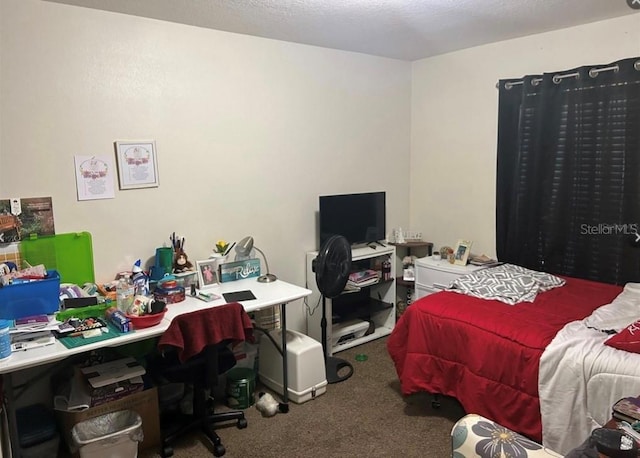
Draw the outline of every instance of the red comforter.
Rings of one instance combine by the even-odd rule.
[[[426,296],[410,305],[398,321],[387,342],[387,349],[393,361],[400,380],[402,393],[406,395],[423,391],[456,397],[466,412],[480,414],[538,441],[542,438],[538,389],[539,361],[545,348],[561,328],[569,322],[585,318],[595,309],[610,302],[622,291],[621,287],[567,277],[564,286],[539,294],[533,303],[522,303],[512,306],[496,301],[484,300],[451,292],[442,292]]]

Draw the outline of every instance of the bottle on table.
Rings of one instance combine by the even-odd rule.
[[[118,282],[116,288],[117,308],[124,313],[128,313],[129,309],[133,305],[135,293],[135,287],[132,280],[130,276],[127,275],[122,277]]]

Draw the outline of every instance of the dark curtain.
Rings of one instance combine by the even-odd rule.
[[[640,230],[640,57],[592,67],[582,67],[557,73],[528,76],[519,80],[500,80],[499,87],[496,218],[497,254],[499,260],[542,271],[617,284],[640,280],[640,244],[636,235]]]

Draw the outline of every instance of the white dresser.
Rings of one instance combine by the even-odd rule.
[[[415,287],[416,300],[426,295],[441,291],[449,286],[452,281],[463,275],[485,268],[485,266],[478,266],[470,265],[462,266],[449,263],[448,260],[433,260],[432,257],[424,257],[416,260]]]

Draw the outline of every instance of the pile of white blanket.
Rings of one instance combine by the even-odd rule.
[[[611,418],[612,407],[615,402],[624,397],[640,395],[640,354],[619,350],[603,344],[610,336],[605,330],[620,331],[640,318],[640,283],[629,283],[612,303],[600,307],[585,319],[567,324],[556,336],[545,350],[540,361],[539,376],[539,393],[541,408],[543,436],[543,445],[563,454],[585,441],[594,428],[602,426]]]

